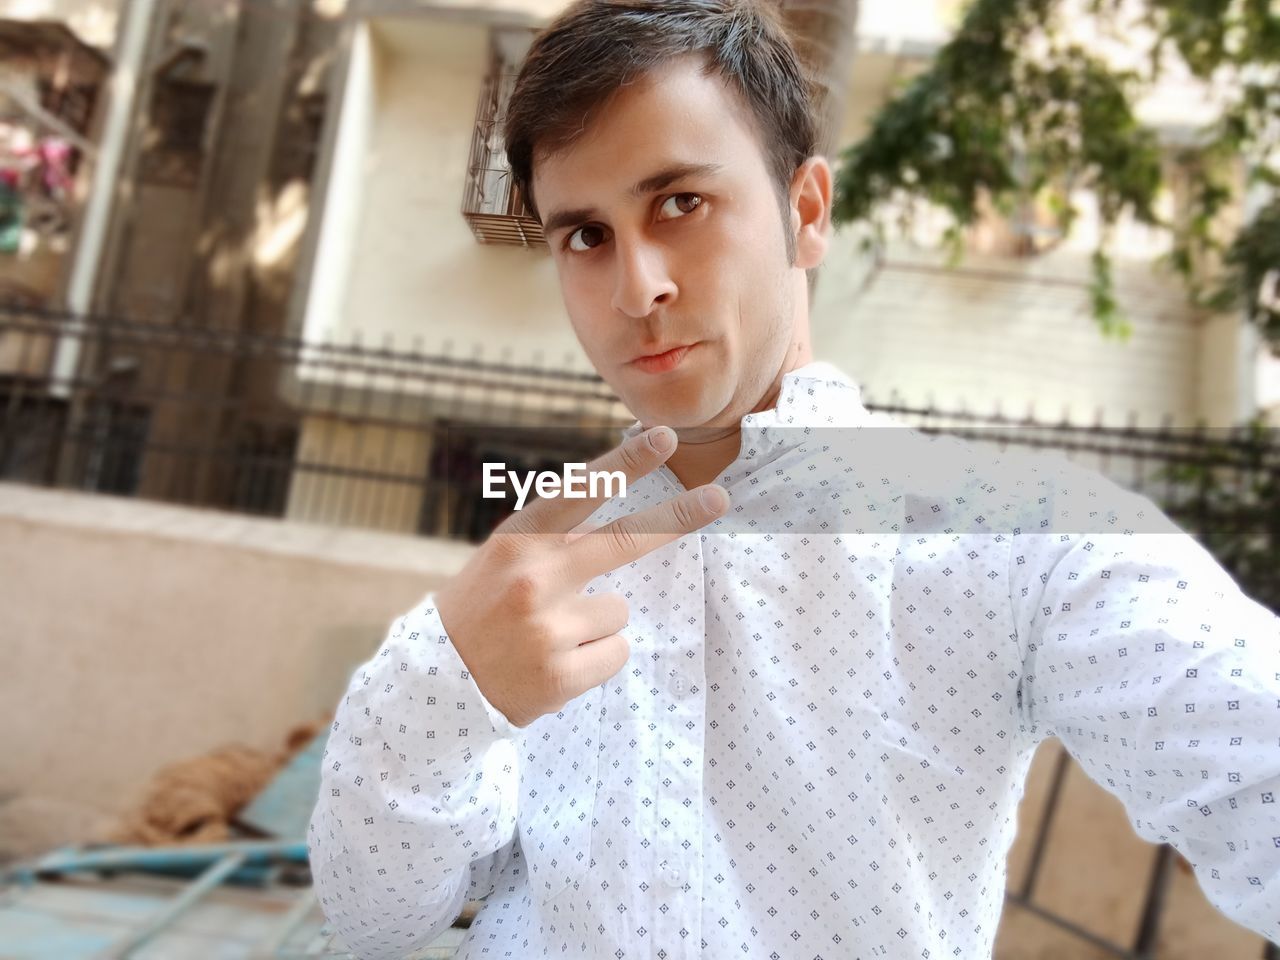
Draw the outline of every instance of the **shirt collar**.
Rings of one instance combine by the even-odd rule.
[[[738,468],[750,468],[771,460],[784,451],[799,445],[811,437],[815,428],[849,427],[867,424],[871,415],[862,404],[860,387],[835,366],[825,361],[813,361],[783,375],[775,408],[745,415],[741,421],[741,442],[739,455],[733,464]],[[638,420],[621,432],[627,440],[644,431],[643,424]]]

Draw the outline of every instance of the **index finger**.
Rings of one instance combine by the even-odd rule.
[[[587,475],[598,472],[610,473],[619,472],[623,475],[624,489],[637,479],[651,472],[667,460],[676,449],[678,437],[670,427],[656,426],[624,442],[586,465]],[[513,532],[529,534],[564,534],[588,518],[613,496],[608,493],[609,484],[600,484],[606,490],[593,496],[589,492],[583,497],[537,498],[518,513],[512,515],[509,528]],[[591,483],[588,491],[596,490],[598,485]]]
[[[728,511],[729,494],[718,484],[706,484],[643,511],[619,518],[575,540],[565,547],[565,568],[574,582],[580,585],[633,561],[715,520]]]

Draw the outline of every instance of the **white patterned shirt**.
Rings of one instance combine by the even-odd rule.
[[[989,957],[1004,899],[1006,862],[1028,765],[1040,740],[1057,735],[1088,774],[1122,801],[1139,836],[1175,846],[1191,863],[1208,898],[1235,921],[1280,942],[1280,619],[1247,597],[1195,541],[1174,529],[1150,502],[1065,462],[1018,458],[888,425],[862,408],[857,388],[833,366],[816,362],[785,376],[776,408],[743,417],[741,452],[718,479],[732,498],[727,516],[589,584],[585,592],[618,591],[629,601],[630,660],[613,678],[519,730],[484,699],[449,640],[430,596],[395,623],[379,651],[355,673],[333,723],[309,839],[317,894],[328,919],[357,957],[399,958],[436,938],[467,900],[484,900],[458,954],[459,958],[898,958]],[[676,496],[681,483],[663,466],[596,511],[600,523]]]

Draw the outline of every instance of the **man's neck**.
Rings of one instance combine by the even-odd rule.
[[[665,464],[687,490],[713,481],[731,463],[736,459],[740,450],[740,425],[697,439],[689,439],[679,430],[680,441],[676,451]]]
[[[690,431],[677,431],[680,439],[677,449],[667,462],[667,467],[687,490],[713,481],[739,456],[741,445],[741,416],[735,423],[722,429],[700,428]],[[806,343],[793,343],[778,373],[760,400],[747,413],[755,413],[775,408],[780,394],[783,376],[809,363],[813,359]]]

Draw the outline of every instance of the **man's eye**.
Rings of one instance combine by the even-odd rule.
[[[690,213],[701,204],[702,200],[700,195],[689,193],[673,195],[666,200],[661,207],[662,219],[671,219]]]
[[[588,225],[577,229],[570,236],[568,242],[569,249],[576,252],[584,252],[593,248],[603,242],[603,231],[600,227]]]
[[[566,245],[568,249],[574,252],[586,252],[598,246],[606,240],[604,228],[593,225],[588,225],[576,229],[569,235]],[[662,221],[686,215],[701,205],[703,199],[700,195],[691,193],[675,194],[665,200],[660,211]]]

